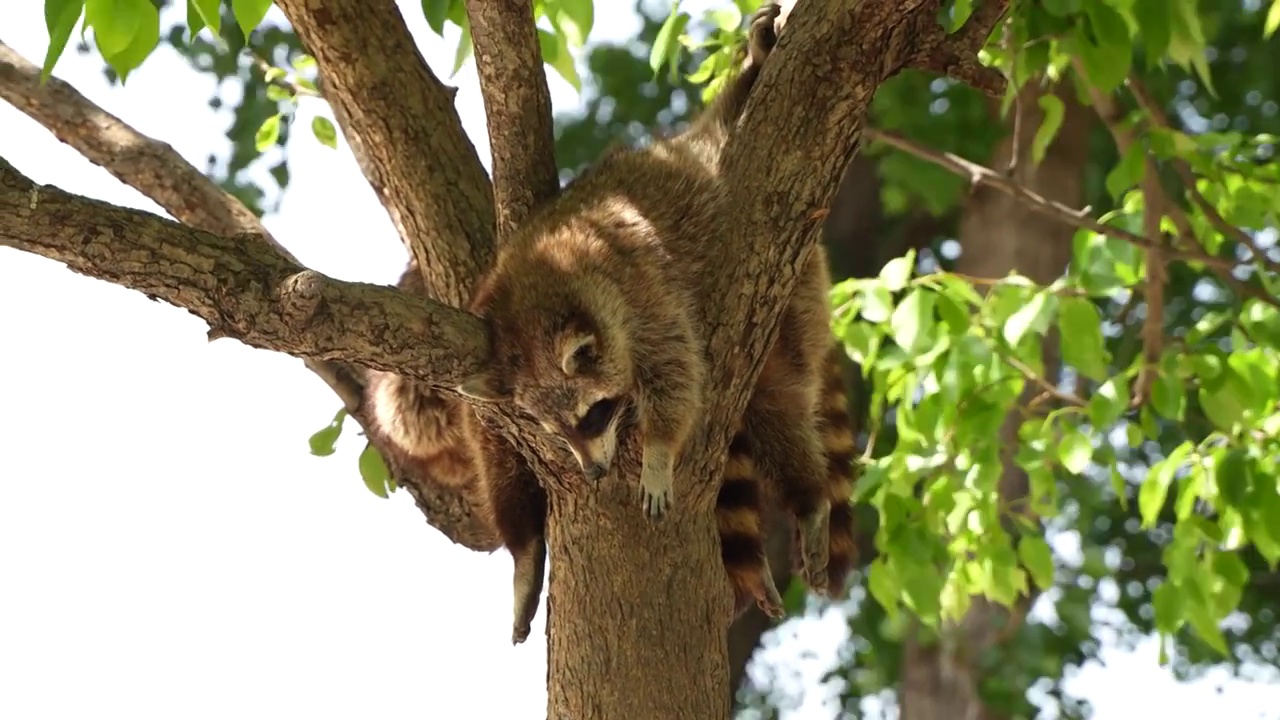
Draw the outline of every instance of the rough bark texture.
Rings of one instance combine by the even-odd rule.
[[[902,720],[998,720],[1004,716],[983,703],[978,693],[981,655],[1015,630],[1033,599],[1024,598],[1012,616],[1003,607],[977,597],[959,626],[950,630],[955,640],[927,645],[909,637],[904,653],[899,696]],[[961,221],[960,241],[963,249],[956,271],[977,277],[1003,277],[1013,269],[1039,283],[1048,284],[1065,272],[1071,253],[1071,241],[1075,227],[1038,212],[997,189],[985,186],[977,188],[966,204]],[[1037,101],[1037,88],[1024,89],[1017,107],[1021,115],[1022,130],[1013,180],[1049,199],[1074,207],[1080,206],[1092,115],[1077,102],[1069,84],[1056,92],[1067,108],[1061,130],[1039,167],[1032,163],[1030,144],[1043,116]],[[1028,491],[1026,474],[1010,462],[1001,477],[1000,492],[1007,502],[1024,497]],[[1060,363],[1056,335],[1049,335],[1044,344],[1045,374],[1056,380]],[[1011,136],[997,146],[989,167],[999,169],[1008,167],[1013,147]],[[1015,445],[1019,417],[1013,412],[1002,428],[1001,437],[1008,446]],[[1029,387],[1022,400],[1028,401],[1039,389]]]
[[[380,199],[424,275],[431,296],[456,307],[463,307],[475,282],[492,259],[495,216],[491,187],[473,146],[463,129],[449,92],[426,65],[394,3],[347,0],[280,0],[277,4],[286,15],[302,43],[316,59],[326,96],[363,172]]]
[[[499,239],[511,231],[536,207],[555,195],[559,188],[558,175],[553,152],[554,139],[551,106],[546,75],[543,70],[537,29],[534,24],[532,4],[526,0],[470,0],[466,5],[473,41],[477,71],[484,101],[492,158],[491,162]]]
[[[909,64],[977,74],[970,59],[1006,3],[987,1],[969,29],[948,37],[935,22],[942,0],[810,0],[798,7],[763,73],[722,165],[741,211],[742,232],[726,239],[725,256],[748,259],[731,266],[718,289],[725,302],[709,309],[713,328],[709,351],[723,362],[711,378],[707,419],[676,472],[684,504],[660,526],[645,525],[627,482],[592,487],[555,478],[563,452],[553,455],[525,428],[507,433],[546,462],[534,464],[550,496],[549,717],[582,719],[631,717],[710,719],[728,717],[726,641],[729,594],[719,559],[711,509],[732,419],[741,412],[801,268],[807,262],[835,185],[857,146],[862,117],[878,83]],[[45,188],[33,194],[28,180],[6,168],[0,196],[0,240],[65,262],[78,271],[122,284],[192,310],[211,323],[213,332],[304,357],[339,358],[438,384],[450,384],[487,350],[475,319],[447,307],[374,286],[337,282],[302,268],[259,235],[240,235],[230,239],[182,228],[144,213],[113,208]],[[491,190],[444,87],[424,65],[394,4],[339,0],[278,0],[302,41],[317,60],[328,99],[358,160],[420,267],[430,295],[458,307],[492,256],[496,217]],[[631,476],[638,465],[634,438],[624,446],[621,465]],[[520,192],[501,190],[519,216]],[[494,54],[493,72],[516,72]]]
[[[170,145],[141,134],[118,118],[93,104],[68,84],[54,77],[41,85],[39,68],[0,42],[0,97],[52,131],[60,140],[158,204],[183,224],[225,237],[239,233],[258,233],[292,263],[296,259],[272,239],[255,214],[181,157]],[[406,468],[391,467],[399,486],[407,490],[433,526],[447,537],[476,551],[491,551],[500,546],[494,531],[463,495]],[[359,370],[331,362],[308,360],[305,364],[336,392],[353,418],[365,428],[370,423],[362,409],[363,385]]]
[[[0,160],[0,238],[13,247],[65,263],[71,270],[127,287],[186,309],[210,323],[210,338],[232,337],[252,346],[320,360],[336,359],[442,383],[458,383],[478,366],[488,348],[481,321],[461,311],[384,286],[335,280],[288,260],[256,235],[220,236],[186,227],[173,221],[36,184]]]

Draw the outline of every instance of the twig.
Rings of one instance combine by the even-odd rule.
[[[1232,224],[1226,220],[1198,189],[1195,176],[1186,160],[1174,157],[1172,164],[1192,202],[1198,207],[1212,225],[1224,235],[1245,246],[1252,254],[1254,259],[1261,263],[1273,272],[1280,272],[1280,263],[1270,258],[1264,250],[1259,247],[1253,237],[1241,228]],[[1146,113],[1149,122],[1157,128],[1164,129],[1171,129],[1168,117],[1154,100],[1140,79],[1131,75],[1126,82],[1139,107]]]
[[[1148,159],[1142,181],[1142,189],[1144,200],[1143,227],[1145,236],[1156,240],[1156,245],[1146,251],[1147,276],[1145,294],[1146,315],[1142,328],[1144,362],[1137,379],[1133,400],[1133,407],[1141,405],[1149,394],[1162,353],[1164,309],[1164,285],[1167,279],[1167,271],[1162,250],[1159,246],[1164,238],[1161,229],[1164,200],[1158,175],[1153,162]]]
[[[287,91],[296,96],[305,96],[323,98],[322,94],[317,90],[304,86],[293,80],[289,79],[286,71],[275,66],[266,59],[262,57],[254,50],[250,49],[249,54],[255,66],[260,70],[264,77],[264,81]]]
[[[1075,209],[1048,199],[1013,181],[998,172],[951,153],[938,151],[919,144],[894,133],[868,127],[863,130],[863,138],[879,141],[964,177],[974,184],[981,184],[1009,195],[1023,202],[1031,209],[1070,225],[1126,241],[1145,249],[1152,247],[1154,243],[1141,235],[1116,227],[1102,224],[1088,215],[1088,209]],[[1169,255],[1183,260],[1199,262],[1213,269],[1218,276],[1239,292],[1279,308],[1280,301],[1264,292],[1234,279],[1229,271],[1237,265],[1236,261],[1211,255],[1193,243],[1183,248],[1168,250]]]

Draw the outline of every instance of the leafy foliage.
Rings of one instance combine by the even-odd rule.
[[[1104,636],[1121,645],[1157,632],[1175,670],[1187,677],[1222,662],[1239,671],[1277,656],[1276,564],[1280,557],[1280,313],[1277,309],[1277,137],[1280,0],[1048,0],[1015,4],[1010,23],[992,36],[982,56],[1012,79],[1007,95],[996,104],[952,80],[906,70],[879,88],[869,122],[923,146],[986,163],[1023,86],[1065,84],[1085,106],[1098,94],[1116,105],[1115,127],[1139,131],[1130,150],[1121,153],[1102,122],[1094,131],[1084,177],[1085,201],[1104,227],[1142,236],[1149,207],[1156,207],[1167,248],[1157,348],[1144,332],[1153,271],[1143,250],[1111,232],[1077,231],[1069,272],[1045,286],[1019,276],[972,278],[949,272],[956,255],[953,229],[968,191],[967,180],[914,155],[871,143],[884,222],[869,233],[887,248],[901,247],[914,216],[935,218],[930,236],[871,276],[841,280],[833,290],[834,330],[870,386],[868,437],[856,487],[859,508],[874,512],[875,555],[844,600],[854,638],[833,676],[842,684],[846,708],[884,697],[898,685],[903,641],[920,624],[927,639],[954,632],[948,624],[982,597],[1007,606],[1035,597],[1033,618],[981,659],[983,697],[1009,718],[1035,715],[1028,688],[1045,685],[1061,716],[1085,716],[1089,709],[1062,689],[1065,673],[1097,655]],[[611,143],[674,129],[721,87],[754,0],[726,0],[697,18],[676,5],[656,16],[639,3],[643,29],[631,43],[587,45],[596,12],[590,0],[541,0],[533,4],[544,63],[585,94],[583,113],[557,117],[557,158],[565,174],[576,172]],[[47,76],[82,16],[111,72],[125,81],[163,37],[198,69],[244,85],[228,137],[233,150],[220,182],[260,212],[267,192],[246,180],[245,169],[288,140],[293,107],[302,97],[322,101],[310,62],[289,30],[273,25],[262,0],[188,0],[183,23],[159,32],[165,0],[45,0],[51,46],[43,68]],[[460,32],[452,73],[470,58],[470,35],[462,0],[423,0],[422,13],[437,35],[453,24]],[[1043,163],[1066,119],[1063,99],[1042,93],[1043,122],[1029,129],[1032,163]],[[377,454],[365,449],[358,467],[369,489],[382,497],[395,488]],[[310,439],[313,454],[332,454],[345,413]],[[742,700],[761,714],[786,700],[765,689]],[[318,116],[311,129],[317,141],[336,148],[336,127]],[[953,28],[981,2],[952,2],[945,21]],[[1026,495],[1003,493],[1011,466],[1026,474]],[[1151,166],[1165,199],[1143,196]],[[288,182],[287,157],[271,167],[281,190]],[[788,610],[803,613],[800,586],[788,590]],[[1143,86],[1168,124],[1137,100]],[[585,75],[573,60],[585,50]]]

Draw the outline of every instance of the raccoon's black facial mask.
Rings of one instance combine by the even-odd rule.
[[[592,439],[600,436],[609,426],[619,408],[620,402],[617,398],[605,398],[593,404],[577,423],[576,430],[583,439]]]

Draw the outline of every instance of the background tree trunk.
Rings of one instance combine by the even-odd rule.
[[[899,694],[902,720],[997,720],[1004,716],[984,703],[979,693],[981,656],[1011,631],[1010,623],[1019,623],[1034,599],[1023,597],[1015,617],[997,604],[976,597],[967,616],[955,627],[944,629],[947,641],[924,643],[917,632],[908,638],[904,651]],[[963,210],[959,240],[963,249],[955,270],[960,273],[994,279],[1015,271],[1041,284],[1048,284],[1063,274],[1070,259],[1075,228],[1035,212],[1008,195],[986,187],[975,188]],[[1013,117],[1019,116],[1017,160],[1012,180],[1048,198],[1076,208],[1082,204],[1084,173],[1093,114],[1077,102],[1071,85],[1059,86],[1055,92],[1065,105],[1063,125],[1040,165],[1032,165],[1031,142],[1043,119],[1036,80],[1031,80],[1008,115],[1009,136],[998,144],[988,166],[1000,173],[1008,168],[1014,149]],[[1027,475],[1011,462],[1007,462],[1001,480],[1001,496],[1009,501],[1027,495]],[[1046,376],[1056,382],[1060,363],[1056,332],[1047,335],[1043,347]],[[1001,430],[1005,443],[1013,447],[1019,422],[1017,414],[1011,414]],[[1024,402],[1036,393],[1030,388],[1023,395]]]

